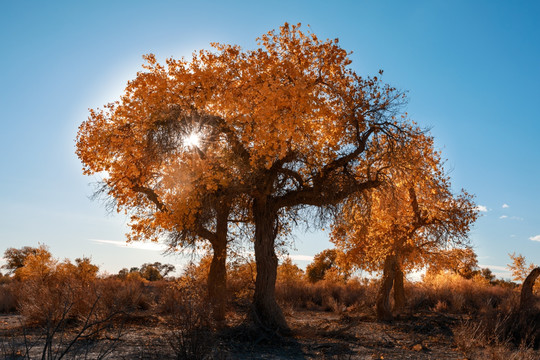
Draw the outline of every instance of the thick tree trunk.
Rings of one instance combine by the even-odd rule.
[[[223,322],[225,318],[225,313],[227,296],[226,289],[227,278],[226,273],[226,261],[227,249],[226,236],[224,241],[213,243],[213,256],[209,271],[207,284],[208,288],[208,299],[212,309],[212,315],[214,320],[219,323]]]
[[[277,332],[286,335],[291,333],[280,307],[277,303],[275,296],[275,287],[277,272],[278,261],[274,247],[276,235],[276,225],[277,213],[268,203],[266,198],[259,198],[254,201],[255,241],[254,245],[257,271],[253,304],[254,306],[254,320],[258,326],[267,331]]]
[[[536,280],[540,274],[540,266],[532,270],[523,283],[521,293],[520,303],[519,310],[521,312],[526,312],[533,308],[534,303],[533,287]]]
[[[395,274],[395,264],[396,260],[394,255],[390,255],[385,258],[384,266],[382,282],[378,294],[376,304],[376,315],[378,320],[385,321],[391,321],[393,317],[392,316],[392,312],[390,304],[390,295],[392,287],[394,282]]]
[[[395,276],[394,279],[394,313],[399,314],[404,310],[406,301],[405,297],[404,288],[404,275],[402,270],[401,265],[399,260],[397,260],[394,265]]]
[[[216,322],[220,323],[225,320],[225,313],[227,301],[227,277],[226,270],[227,248],[227,241],[228,219],[230,211],[230,204],[224,203],[217,208],[216,231],[215,236],[211,242],[213,251],[213,256],[209,271],[207,283],[208,291],[208,300],[211,305],[213,318]]]

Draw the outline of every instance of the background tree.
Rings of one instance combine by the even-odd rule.
[[[511,270],[513,280],[519,282],[523,282],[532,271],[534,269],[537,267],[535,264],[531,263],[527,266],[527,261],[525,257],[520,254],[516,254],[515,252],[511,254],[508,254],[512,262],[506,266]]]
[[[277,273],[277,279],[286,286],[294,285],[302,280],[304,276],[304,271],[295,264],[294,264],[289,256],[278,266]]]
[[[175,270],[175,266],[168,264],[163,264],[160,262],[155,262],[153,263],[146,263],[142,265],[140,270],[142,277],[150,281],[154,281],[162,279]]]
[[[306,275],[309,281],[313,283],[324,279],[326,274],[329,270],[333,269],[340,275],[345,278],[348,277],[348,272],[340,268],[337,261],[338,254],[336,249],[326,249],[319,253],[314,256],[313,262],[307,265],[306,270]]]
[[[467,234],[477,215],[472,197],[464,191],[457,196],[452,193],[448,176],[444,176],[439,153],[433,150],[433,138],[424,134],[420,134],[410,140],[400,152],[401,158],[396,158],[382,186],[367,191],[355,198],[350,198],[343,206],[332,228],[332,240],[343,253],[342,261],[370,271],[384,271],[377,301],[377,315],[379,319],[388,320],[392,318],[390,306],[390,294],[393,286],[395,311],[399,312],[405,306],[404,281],[404,272],[413,269],[422,268],[437,258],[440,251],[450,247],[468,247]]]
[[[60,270],[68,274],[82,284],[88,284],[95,280],[97,276],[99,270],[98,266],[91,263],[91,259],[87,257],[84,257],[75,259],[75,264],[71,263],[71,261],[67,260],[58,265],[63,269]]]
[[[479,270],[477,255],[472,248],[468,247],[463,248],[456,248],[441,250],[437,255],[433,257],[427,268],[427,274],[431,274],[435,275],[444,271],[449,271],[459,275],[467,279],[471,279]]]
[[[397,115],[404,100],[403,95],[377,78],[361,78],[349,68],[351,62],[346,51],[339,47],[337,40],[320,41],[314,34],[300,32],[299,27],[286,24],[277,32],[272,31],[260,37],[258,50],[242,51],[238,46],[213,44],[215,51],[201,51],[189,61],[168,59],[164,67],[151,55],[146,57],[147,65],[128,86],[120,101],[108,105],[102,111],[91,111],[89,120],[82,124],[77,139],[77,150],[86,174],[105,172],[105,194],[115,199],[117,208],[131,214],[131,240],[158,239],[164,234],[180,234],[171,244],[182,246],[203,238],[211,242],[216,259],[224,259],[228,227],[237,221],[253,225],[257,276],[253,302],[255,319],[263,328],[288,332],[288,327],[275,298],[275,286],[278,262],[275,249],[277,235],[288,233],[290,220],[306,216],[308,207],[324,209],[334,206],[353,194],[378,186],[386,168],[384,158],[393,156],[400,143],[420,130],[403,116]]]
[[[8,273],[14,273],[18,269],[23,267],[25,261],[29,255],[35,255],[47,253],[52,256],[48,249],[45,245],[40,245],[39,247],[35,247],[25,246],[19,249],[15,248],[9,248],[5,250],[4,254],[4,258],[6,262],[2,267],[8,271]]]

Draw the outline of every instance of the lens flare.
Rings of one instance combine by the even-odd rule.
[[[201,144],[201,134],[196,132],[194,132],[184,137],[183,142],[183,146],[187,148],[199,148]]]

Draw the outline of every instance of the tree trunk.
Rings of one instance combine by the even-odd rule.
[[[390,255],[385,258],[384,266],[382,282],[378,294],[376,304],[376,315],[378,320],[385,321],[391,321],[393,317],[392,316],[392,312],[390,304],[390,295],[394,280],[395,276],[395,261],[396,263],[395,255]]]
[[[394,265],[395,276],[394,279],[394,313],[399,314],[404,310],[406,301],[405,297],[404,288],[404,275],[399,261],[396,261]]]
[[[208,291],[208,301],[211,306],[213,319],[218,323],[222,323],[225,319],[225,314],[227,299],[227,276],[226,269],[227,247],[227,231],[230,208],[229,204],[226,203],[217,208],[216,230],[215,237],[212,242],[213,256],[209,271],[207,283]]]
[[[226,290],[226,284],[227,280],[226,275],[226,257],[227,253],[226,240],[225,238],[225,242],[215,243],[213,245],[213,256],[209,272],[207,284],[208,288],[208,299],[212,309],[212,315],[214,320],[219,323],[224,321],[227,295]]]
[[[253,320],[264,330],[274,332],[278,332],[284,335],[291,334],[281,309],[276,301],[275,294],[275,287],[278,261],[274,247],[276,235],[276,225],[277,213],[268,202],[268,198],[259,198],[254,200],[253,204],[255,225],[255,244],[254,244],[257,272],[253,304],[254,308]]]
[[[533,288],[535,281],[540,274],[540,266],[532,270],[523,283],[521,293],[519,311],[522,312],[526,312],[532,308],[534,304]]]

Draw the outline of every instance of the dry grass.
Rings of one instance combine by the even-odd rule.
[[[531,360],[540,358],[538,352],[534,350],[538,348],[536,337],[538,334],[538,326],[535,319],[522,323],[516,313],[510,313],[506,314],[502,313],[496,314],[486,314],[480,317],[464,321],[454,329],[454,341],[463,354],[469,359],[474,360],[478,359],[507,360]]]
[[[408,300],[408,307],[410,311],[431,310],[461,314],[475,314],[488,309],[493,309],[501,307],[506,309],[515,301],[517,294],[511,289],[498,286],[494,286],[487,283],[481,278],[466,279],[456,274],[440,274],[435,276],[427,277],[422,282],[410,284],[406,288]]]
[[[25,318],[25,326],[48,329],[42,339],[51,339],[47,349],[64,349],[74,337],[100,339],[123,321],[139,326],[143,324],[161,324],[169,330],[160,345],[177,359],[207,358],[219,354],[219,339],[206,302],[206,275],[204,267],[193,267],[180,278],[150,282],[136,276],[81,279],[64,272],[60,273],[49,272],[47,276],[5,281],[0,286],[0,312],[17,312]],[[515,312],[519,293],[514,289],[490,284],[479,278],[468,280],[456,275],[444,274],[425,278],[422,282],[405,284],[407,307],[399,322],[404,323],[411,322],[413,328],[424,325],[415,324],[429,314],[451,314],[455,317],[468,319],[453,327],[454,341],[460,351],[470,359],[528,359],[539,358],[536,349],[540,346],[540,311],[536,310],[524,318]],[[313,283],[307,281],[301,272],[288,272],[286,276],[277,277],[276,297],[288,316],[304,311],[324,312],[344,321],[352,319],[374,319],[374,308],[379,281],[354,278],[347,280],[330,278]],[[228,318],[243,318],[247,315],[254,286],[254,264],[245,263],[232,268],[229,277],[229,293]],[[51,344],[59,339],[64,339],[61,344]],[[444,336],[453,336],[449,329]]]

